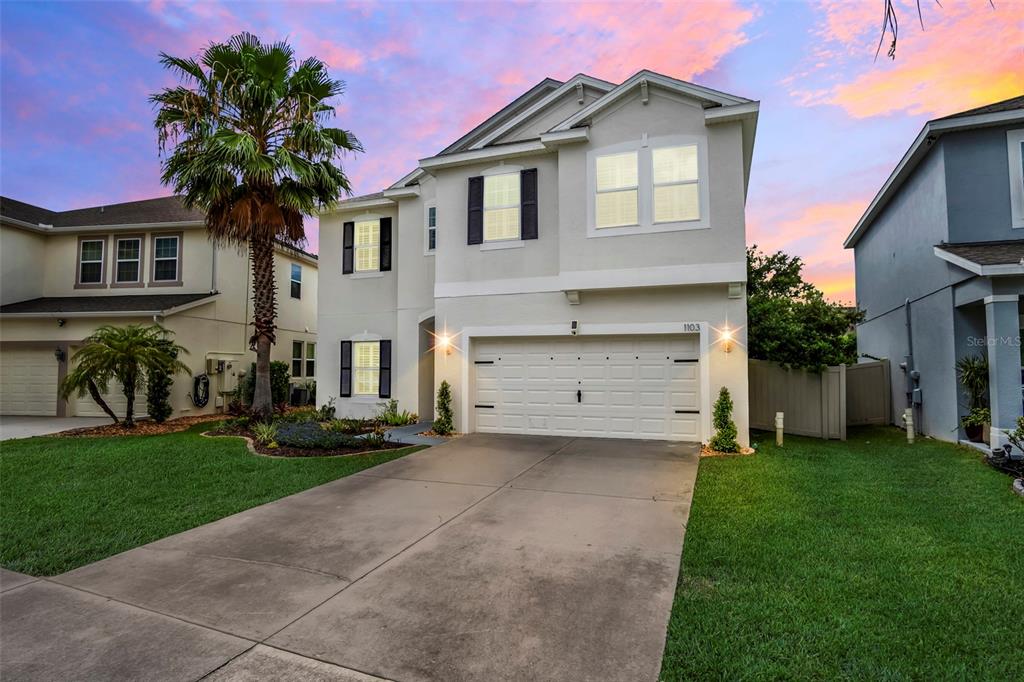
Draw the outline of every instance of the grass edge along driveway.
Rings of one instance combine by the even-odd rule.
[[[900,680],[976,679],[997,680],[1024,679],[1024,660],[1020,655],[1024,601],[1024,500],[1010,491],[1010,479],[985,465],[977,451],[925,438],[908,446],[903,433],[894,428],[855,429],[846,443],[788,436],[783,449],[762,434],[757,456],[707,459],[701,462],[683,551],[681,572],[667,638],[661,679],[867,679]]]
[[[3,442],[0,451],[0,565],[11,570],[37,576],[53,576],[112,555],[363,470],[419,450],[420,446],[347,457],[271,458],[251,455],[242,440],[233,438],[203,438],[200,433],[213,427],[202,423],[186,431],[165,435],[92,438],[43,437]]]

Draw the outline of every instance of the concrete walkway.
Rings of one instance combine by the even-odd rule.
[[[268,679],[389,680],[655,680],[658,675],[698,459],[697,446],[688,444],[473,434],[46,580],[0,574],[3,652],[0,677],[12,680],[106,679],[217,680]]]
[[[26,416],[11,416],[5,415],[0,417],[0,441],[21,438],[54,434],[59,432],[77,428],[93,427],[113,423],[107,418],[79,417],[48,417]]]

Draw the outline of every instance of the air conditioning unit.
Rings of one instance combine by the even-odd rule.
[[[206,361],[206,373],[209,375],[214,375],[223,373],[225,369],[225,360],[221,360],[209,358]]]

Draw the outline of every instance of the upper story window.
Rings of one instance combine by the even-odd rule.
[[[595,211],[596,227],[603,228],[638,225],[638,156],[636,151],[621,153],[604,155],[596,157],[596,206]]]
[[[105,239],[80,239],[79,244],[79,257],[77,285],[102,285],[104,281],[104,257],[106,249],[106,243]]]
[[[302,269],[300,265],[292,263],[290,270],[290,298],[301,299],[302,275]]]
[[[153,258],[151,278],[151,284],[181,284],[181,235],[153,235]]]
[[[435,251],[436,247],[437,217],[437,211],[436,206],[431,205],[426,207],[426,219],[425,224],[426,236],[425,251],[429,253]]]
[[[696,144],[681,146],[657,148],[652,150],[653,202],[653,222],[658,223],[697,220],[700,216],[699,181]]]
[[[484,176],[483,229],[483,242],[510,240],[518,240],[520,236],[520,172]]]
[[[1010,179],[1011,223],[1013,228],[1024,228],[1024,129],[1007,131],[1008,156]]]
[[[380,342],[376,341],[353,343],[354,387],[353,394],[358,395],[379,395],[380,359]]]
[[[354,234],[355,264],[355,272],[362,272],[375,271],[379,269],[380,255],[380,220],[355,221]]]
[[[142,237],[124,237],[116,239],[116,255],[114,279],[114,284],[133,284],[141,282],[142,268]]]

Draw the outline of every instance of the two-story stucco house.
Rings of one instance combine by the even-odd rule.
[[[565,82],[545,79],[383,192],[351,199],[321,217],[320,361],[318,367],[318,401],[336,397],[340,415],[366,415],[385,397],[429,419],[434,413],[434,394],[442,379],[451,384],[457,430],[705,441],[711,436],[710,405],[722,386],[731,390],[742,441],[748,441],[744,209],[758,110],[756,102],[643,70],[619,85],[581,74]]]
[[[202,213],[186,210],[176,196],[59,212],[0,197],[0,415],[105,416],[88,396],[64,401],[58,398],[58,383],[66,374],[75,350],[99,325],[160,324],[174,333],[174,340],[190,352],[182,358],[196,377],[207,375],[209,402],[202,404],[194,378],[178,374],[171,393],[175,415],[211,412],[222,408],[225,394],[236,387],[240,372],[247,372],[256,355],[247,348],[251,331],[251,277],[246,250],[214,246],[207,237]],[[289,362],[294,382],[304,382],[316,376],[317,257],[281,243],[276,250],[276,279],[278,287],[278,338],[271,359]],[[120,416],[126,403],[119,387],[111,386],[107,400]],[[144,412],[145,400],[135,403]]]
[[[968,410],[955,370],[956,360],[971,354],[988,357],[993,446],[1000,444],[1005,430],[1012,429],[1022,412],[1021,339],[1024,279],[1024,96],[927,122],[844,243],[855,252],[857,302],[867,315],[856,331],[861,354],[892,359],[894,422],[911,405],[921,432],[945,440],[958,439],[959,420]]]

